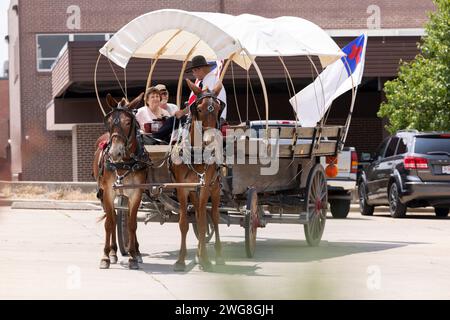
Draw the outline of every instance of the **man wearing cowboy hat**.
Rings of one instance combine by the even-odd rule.
[[[211,90],[214,88],[219,81],[219,75],[212,69],[213,63],[208,63],[203,55],[200,55],[193,57],[191,65],[186,69],[186,73],[191,71],[196,79],[195,84],[202,89],[207,88]],[[217,98],[222,102],[222,112],[220,118],[226,120],[226,92],[223,86]],[[180,118],[185,115],[189,112],[189,108],[184,109],[186,110],[181,110],[175,113],[176,118]],[[192,104],[195,100],[195,95],[194,97],[192,92],[189,100],[188,105]]]

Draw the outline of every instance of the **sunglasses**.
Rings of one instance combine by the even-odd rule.
[[[166,91],[162,92],[160,92],[160,95],[164,95],[167,96],[168,94],[168,92]]]

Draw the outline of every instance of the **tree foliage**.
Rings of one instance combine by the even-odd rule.
[[[385,83],[384,90],[386,94],[387,101],[382,104],[378,113],[378,117],[387,117],[389,121],[387,128],[391,133],[401,129],[416,129],[420,131],[450,131],[450,97],[449,93],[450,85],[450,0],[434,0],[436,11],[429,15],[430,19],[426,26],[426,35],[419,46],[420,52],[411,63],[401,62],[398,78]]]

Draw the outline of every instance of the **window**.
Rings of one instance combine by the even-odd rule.
[[[388,138],[381,143],[377,150],[374,158],[377,159],[383,158],[384,154],[384,152],[388,143],[390,139]]]
[[[51,71],[52,65],[56,60],[61,50],[64,46],[69,40],[69,35],[37,35],[37,64],[38,71]]]
[[[74,37],[74,41],[105,41],[105,35],[103,34],[75,34]]]
[[[395,153],[399,139],[398,137],[392,137],[392,138],[386,150],[385,156],[386,158],[389,157],[393,156]]]
[[[438,151],[450,154],[450,138],[445,135],[440,136],[423,136],[425,137],[416,136],[415,147],[414,152],[417,153],[426,154],[430,152],[438,152]]]
[[[105,34],[59,34],[37,35],[37,69],[42,72],[47,71],[51,71],[54,63],[57,59],[59,54],[67,42],[72,41],[104,41],[110,39],[110,34]]]
[[[396,155],[398,155],[403,154],[407,152],[407,145],[405,139],[400,139],[400,140],[397,147]]]

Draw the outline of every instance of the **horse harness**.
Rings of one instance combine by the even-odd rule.
[[[192,115],[198,116],[199,109],[199,105],[202,100],[206,98],[212,98],[207,108],[208,116],[214,115],[215,108],[213,103],[218,102],[221,106],[221,102],[212,92],[208,91],[204,93],[202,92],[197,98],[194,103],[191,104],[190,108],[191,114],[185,124],[184,129],[190,132],[190,127],[193,125],[192,120]],[[204,186],[205,180],[205,176],[210,164],[206,164],[206,167],[202,173],[198,172],[191,163],[185,165],[192,171],[197,174],[200,183]],[[217,166],[214,177],[211,181],[211,186],[215,183],[220,176],[220,166]],[[216,127],[202,127],[202,132],[211,129],[216,129],[219,125],[218,119],[216,119]],[[191,153],[191,162],[193,162],[194,154]],[[181,136],[179,136],[177,144],[180,142]],[[197,189],[197,194],[199,191]]]
[[[143,140],[137,129],[139,127],[134,112],[123,106],[119,105],[105,116],[104,123],[106,128],[110,133],[116,126],[119,132],[115,132],[111,134],[108,142],[104,149],[102,156],[102,161],[100,161],[100,167],[104,162],[104,169],[116,172],[117,181],[121,183],[124,178],[131,173],[143,170],[152,164],[150,161],[148,154],[143,146]],[[133,133],[136,135],[137,143],[137,152],[130,154],[130,160],[116,163],[112,162],[109,156],[109,151],[112,145],[112,139],[117,136],[121,137],[125,142],[126,151],[129,152],[132,146],[131,142]],[[120,125],[120,113],[126,113],[131,118],[132,124],[128,135],[126,135],[123,129]],[[119,170],[126,170],[125,174],[121,175],[117,174]],[[100,176],[104,173],[101,166],[100,171]],[[108,121],[111,117],[111,126]]]

